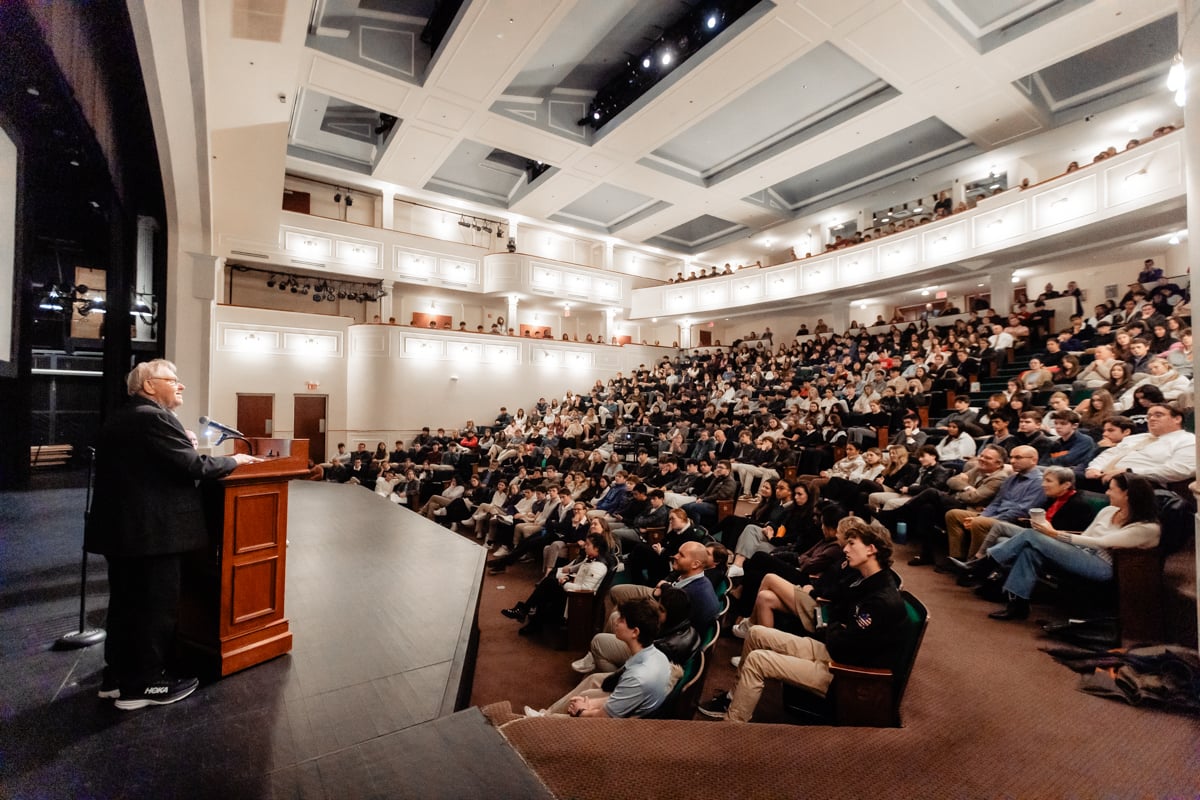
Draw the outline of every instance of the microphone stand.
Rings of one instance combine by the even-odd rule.
[[[251,440],[243,436],[233,434],[223,430],[221,430],[221,435],[214,446],[219,446],[229,439],[233,439],[242,441],[246,443],[250,455],[255,457],[254,445]]]
[[[86,593],[87,587],[88,553],[84,545],[82,555],[80,593],[79,626],[77,630],[63,635],[56,640],[55,647],[59,649],[76,649],[91,646],[103,642],[106,637],[106,630],[88,628],[86,618]],[[85,525],[90,512],[90,505],[95,448],[88,447],[89,454],[87,478],[87,491],[85,505]]]

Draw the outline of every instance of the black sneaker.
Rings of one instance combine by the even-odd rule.
[[[105,667],[102,674],[102,681],[96,696],[102,699],[118,699],[121,695],[118,680],[108,667]]]
[[[198,685],[198,680],[194,678],[178,679],[165,676],[159,680],[145,686],[139,691],[127,691],[122,693],[121,699],[116,700],[115,705],[120,710],[133,710],[142,708],[152,705],[165,705],[174,703],[185,698],[194,692]]]
[[[731,693],[727,691],[723,691],[714,696],[711,700],[698,706],[698,710],[706,716],[716,719],[726,719],[728,710],[732,701]]]

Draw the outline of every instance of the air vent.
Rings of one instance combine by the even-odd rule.
[[[233,255],[256,258],[265,260],[269,258],[266,254],[256,253],[246,251],[232,250],[229,252]]]

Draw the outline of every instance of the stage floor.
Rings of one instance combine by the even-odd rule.
[[[74,489],[0,495],[4,533],[0,561],[0,638],[5,667],[0,673],[0,794],[9,797],[384,797],[549,796],[513,751],[474,709],[455,714],[469,696],[476,643],[476,615],[486,550],[359,487],[297,481],[291,484],[286,609],[294,636],[293,653],[204,686],[193,697],[171,706],[122,713],[96,697],[103,646],[64,652],[50,650],[56,636],[77,627],[78,557],[84,492]],[[107,594],[103,559],[92,558],[89,579],[89,620],[102,625]]]

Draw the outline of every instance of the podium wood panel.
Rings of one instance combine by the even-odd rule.
[[[307,474],[307,440],[253,439],[249,444],[237,441],[237,451],[266,455],[265,461],[240,467],[209,490],[209,522],[216,546],[190,564],[184,577],[184,602],[180,620],[181,638],[186,648],[200,656],[202,670],[225,676],[291,651],[292,635],[285,611],[288,493],[288,480]]]

